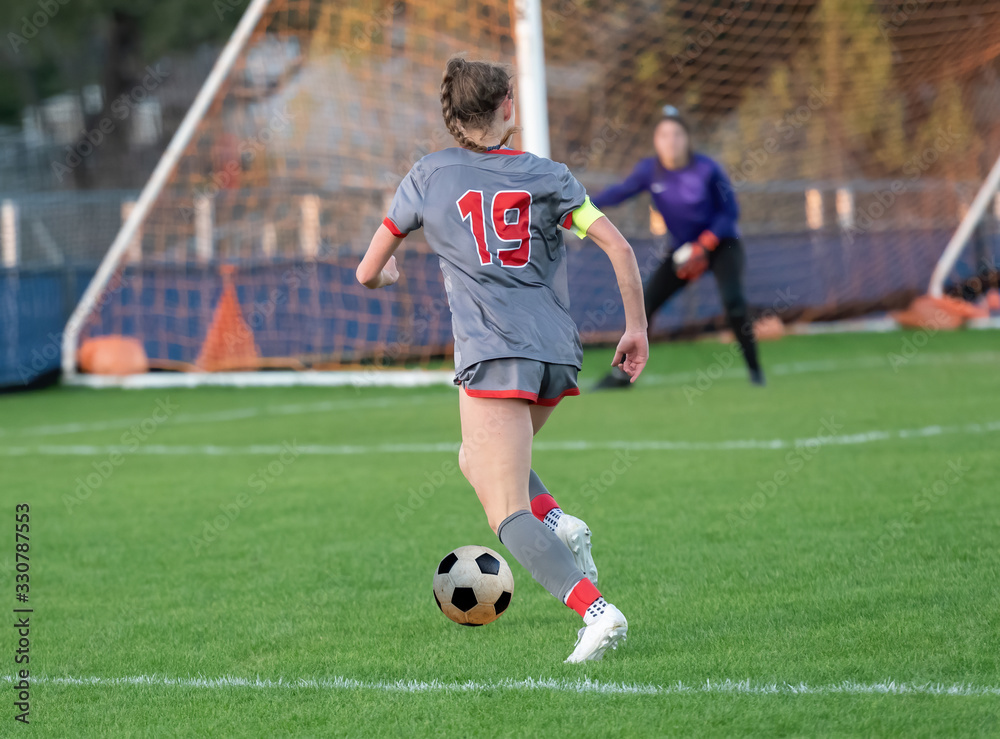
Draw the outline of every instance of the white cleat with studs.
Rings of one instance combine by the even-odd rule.
[[[626,640],[628,627],[627,620],[620,610],[612,604],[608,604],[604,612],[593,624],[580,629],[574,651],[565,661],[565,663],[577,663],[600,660],[608,649],[615,649]]]
[[[597,587],[598,573],[591,551],[591,531],[585,522],[578,518],[564,513],[559,519],[555,531],[557,537],[566,544],[572,554],[577,565],[584,575]]]

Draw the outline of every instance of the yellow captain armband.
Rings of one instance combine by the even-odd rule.
[[[586,196],[584,203],[571,214],[571,226],[566,226],[581,239],[585,237],[587,232],[594,222],[604,215],[597,207],[593,205],[589,196]]]

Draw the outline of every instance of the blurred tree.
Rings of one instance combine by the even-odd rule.
[[[231,33],[247,4],[245,0],[40,0],[2,0],[0,10],[0,123],[17,123],[25,106],[37,104],[47,97],[64,91],[81,96],[83,87],[96,83],[102,88],[101,110],[89,109],[84,121],[86,131],[113,114],[112,106],[137,88],[148,74],[147,67],[170,52],[191,50],[204,43],[222,43]],[[102,158],[124,159],[129,118],[114,117],[119,134],[108,138],[102,146]],[[82,166],[72,170],[79,186],[88,186],[90,168]]]
[[[810,19],[809,39],[791,59],[774,67],[767,82],[745,95],[735,113],[736,123],[718,132],[725,162],[734,167],[771,139],[774,156],[759,156],[746,178],[757,182],[777,178],[799,178],[844,180],[860,176],[882,176],[903,166],[908,146],[903,124],[905,96],[895,83],[892,43],[879,31],[879,13],[869,0],[820,0]]]

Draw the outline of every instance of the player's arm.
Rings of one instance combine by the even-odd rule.
[[[597,208],[603,208],[617,205],[648,189],[650,172],[649,160],[641,160],[623,182],[612,185],[592,197],[592,201]]]
[[[645,312],[641,278],[636,259],[630,244],[611,222],[588,200],[573,213],[573,226],[578,235],[590,237],[608,256],[614,269],[623,301],[626,319],[626,329],[617,347],[612,366],[620,366],[630,377],[632,382],[638,378],[648,360],[647,322]]]
[[[402,242],[403,238],[392,233],[384,223],[378,229],[374,235],[366,253],[356,271],[356,276],[359,282],[369,289],[376,289],[394,284],[399,278],[399,273],[394,255],[396,250]]]

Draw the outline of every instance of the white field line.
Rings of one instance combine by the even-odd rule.
[[[891,366],[889,355],[873,355],[841,360],[822,360],[782,363],[764,366],[765,374],[769,376],[783,376],[814,373],[887,368]],[[927,365],[971,364],[1000,364],[1000,352],[975,352],[971,353],[928,353],[915,355],[905,360],[903,366],[912,364]],[[693,371],[664,374],[644,373],[639,382],[647,384],[687,384],[695,382],[707,373],[706,368],[699,371]],[[722,370],[719,379],[746,378],[746,370],[739,356],[731,356],[734,366]],[[725,355],[727,350],[722,349],[716,354]],[[713,362],[711,366],[716,366],[718,362]]]
[[[779,450],[806,447],[857,445],[898,439],[903,440],[949,435],[980,435],[1000,431],[1000,421],[953,426],[930,426],[921,428],[884,431],[877,430],[845,435],[763,440],[752,439],[705,442],[655,440],[541,441],[533,443],[534,451],[584,451],[607,450],[664,451],[765,450]],[[264,455],[275,456],[289,450],[286,445],[255,445],[238,447],[210,445],[156,445],[150,444],[137,447],[85,445],[0,446],[0,456],[87,456],[121,454],[204,456]],[[300,454],[322,456],[400,453],[458,453],[459,442],[379,444],[371,445],[331,445],[301,444],[291,441],[291,449]]]
[[[455,682],[403,680],[393,681],[369,681],[343,677],[274,679],[246,678],[232,676],[175,678],[154,674],[112,678],[98,677],[32,677],[31,682],[76,686],[148,686],[211,689],[239,688],[276,689],[361,690],[397,693],[470,693],[504,691],[539,691],[628,695],[666,695],[702,693],[753,695],[916,695],[959,696],[967,697],[1000,696],[1000,687],[982,686],[965,683],[912,683],[889,681],[870,683],[851,681],[827,684],[760,682],[745,680],[708,680],[695,684],[679,682],[662,685],[545,678],[507,679],[490,682],[471,681]],[[11,684],[15,678],[5,674],[1,679]]]
[[[178,413],[168,419],[167,426],[178,424],[201,424],[231,421],[259,417],[321,413],[372,408],[393,407],[425,403],[434,399],[454,400],[451,395],[435,394],[431,395],[410,395],[390,397],[364,398],[258,407],[249,407],[202,413]],[[33,436],[46,436],[130,428],[142,423],[143,419],[132,418],[83,423],[72,423],[21,428],[0,428],[0,437]]]
[[[453,400],[450,394],[435,393],[423,395],[402,395],[398,397],[363,398],[320,402],[238,408],[201,414],[179,413],[169,419],[168,425],[183,424],[202,424],[234,421],[258,417],[305,414],[425,403],[432,400]],[[889,367],[889,357],[880,355],[859,357],[847,360],[823,360],[776,364],[765,368],[770,376],[779,376]],[[21,428],[0,428],[0,437],[35,436],[46,436],[130,428],[143,422],[139,417],[84,423],[72,423]],[[980,352],[963,354],[921,354],[913,357],[907,362],[922,364],[982,363],[1000,363],[1000,352]],[[698,372],[659,374],[645,372],[641,380],[644,384],[663,385],[683,384],[698,381]],[[741,365],[722,371],[722,378],[743,378],[746,372]]]

